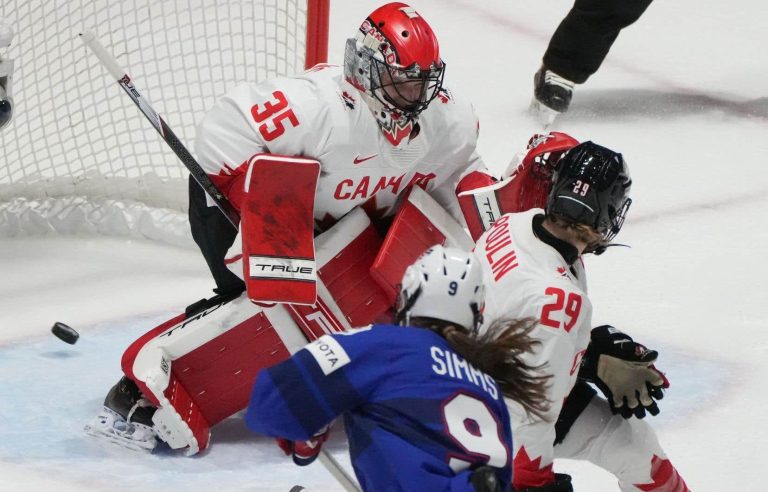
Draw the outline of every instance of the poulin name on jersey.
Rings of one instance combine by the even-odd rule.
[[[512,246],[512,240],[509,231],[509,216],[502,216],[493,224],[492,229],[487,237],[484,252],[494,275],[494,280],[498,281],[510,271],[519,266],[516,250]]]
[[[447,375],[453,378],[470,382],[481,388],[495,400],[498,400],[498,389],[494,380],[488,375],[477,369],[469,363],[463,358],[451,351],[434,346],[430,347],[431,357],[434,363],[431,367],[434,373],[441,376]]]

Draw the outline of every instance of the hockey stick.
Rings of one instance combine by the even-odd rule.
[[[96,56],[160,134],[189,171],[198,184],[202,187],[234,227],[238,230],[239,215],[227,198],[218,189],[199,164],[165,122],[154,110],[147,100],[143,98],[132,82],[130,76],[120,68],[116,60],[100,43],[92,32],[86,31],[79,35],[87,47],[91,49]],[[347,492],[361,492],[357,483],[327,450],[321,450],[319,456],[320,461],[337,480]]]
[[[362,492],[355,479],[350,476],[347,472],[330,453],[325,450],[320,450],[319,459],[325,467],[343,487],[348,492]]]
[[[99,60],[138,107],[189,171],[192,176],[205,191],[233,226],[237,229],[240,218],[238,213],[231,204],[217,188],[199,164],[165,122],[154,110],[149,103],[140,93],[132,82],[131,77],[121,69],[116,60],[100,43],[92,32],[86,31],[80,34],[80,36],[85,45],[90,48]]]

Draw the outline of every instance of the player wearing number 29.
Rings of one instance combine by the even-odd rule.
[[[589,141],[569,149],[556,163],[545,210],[535,208],[525,212],[502,215],[478,240],[476,251],[484,272],[487,290],[486,319],[510,315],[535,317],[540,321],[530,334],[540,344],[522,357],[530,366],[544,365],[541,372],[552,377],[547,396],[552,403],[547,419],[531,420],[512,401],[509,408],[515,437],[514,486],[517,492],[567,492],[573,490],[569,475],[553,473],[553,458],[585,459],[615,474],[622,491],[686,492],[688,488],[662,449],[652,428],[644,418],[646,410],[655,416],[659,410],[655,400],[661,398],[669,382],[653,365],[658,355],[613,327],[603,326],[591,329],[592,304],[587,296],[587,287],[582,255],[588,253],[601,254],[621,228],[631,201],[629,197],[631,179],[622,155]],[[595,383],[609,400],[598,397],[587,381]]]
[[[461,222],[454,186],[463,174],[485,167],[475,150],[479,123],[470,104],[443,87],[445,67],[434,32],[424,18],[404,3],[389,3],[373,11],[346,44],[343,67],[319,65],[301,75],[239,86],[220,99],[199,125],[195,148],[202,166],[238,210],[248,210],[249,193],[262,193],[258,187],[273,189],[291,183],[290,159],[283,159],[285,172],[251,184],[251,174],[260,167],[259,155],[302,156],[319,161],[320,173],[316,186],[308,191],[313,208],[315,232],[323,232],[355,207],[362,205],[372,220],[394,215],[397,198],[414,185],[424,189]],[[228,244],[219,244],[227,236],[231,246],[233,237],[216,210],[201,208],[200,189],[191,187],[191,228],[207,259],[221,292],[240,284],[224,267],[223,258],[216,258],[216,251],[227,250]],[[239,253],[237,240],[227,258],[235,258]],[[295,186],[290,190],[296,199],[303,198],[302,191]],[[242,276],[236,265],[228,262],[229,269]],[[247,242],[246,230],[240,233]]]
[[[287,360],[258,374],[246,416],[247,425],[256,432],[298,440],[308,439],[343,414],[353,468],[364,491],[422,490],[427,491],[509,491],[511,475],[511,435],[504,395],[520,402],[527,411],[541,415],[548,406],[543,396],[545,380],[531,377],[531,368],[521,363],[519,356],[508,356],[530,349],[530,321],[497,323],[484,337],[475,332],[481,319],[484,291],[479,263],[470,253],[435,245],[405,271],[398,303],[399,326],[381,325],[344,334],[328,335],[316,340]]]

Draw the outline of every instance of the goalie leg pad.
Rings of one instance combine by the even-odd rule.
[[[243,271],[249,297],[252,301],[310,304],[315,303],[316,291],[316,278],[314,246],[314,200],[321,164],[313,159],[262,154],[251,158],[245,182],[245,192],[241,206],[241,229],[243,260]]]
[[[246,407],[255,375],[260,370],[283,360],[306,343],[306,339],[289,316],[272,316],[254,304],[244,294],[236,299],[216,304],[188,318],[184,315],[180,315],[152,330],[132,345],[123,357],[124,372],[135,381],[147,398],[159,407],[153,418],[158,434],[173,447],[189,447],[188,453],[193,454],[207,446],[210,427]],[[271,318],[279,318],[279,323],[273,323]]]
[[[369,271],[379,249],[382,241],[368,217],[362,209],[356,208],[344,217],[330,229],[316,238],[317,254],[319,268],[318,297],[317,301],[313,306],[285,305],[289,313],[305,334],[309,340],[314,340],[327,333],[334,333],[384,320],[388,313],[391,303]]]
[[[203,415],[199,407],[194,401],[184,386],[173,375],[161,399],[161,405],[153,416],[154,427],[159,438],[163,440],[173,449],[187,448],[186,454],[191,456],[207,447],[210,439],[210,426],[208,421]]]
[[[435,244],[457,247],[467,251],[471,250],[473,245],[462,226],[429,195],[419,187],[414,187],[398,212],[370,269],[371,274],[386,294],[390,305],[394,304],[404,272],[422,253]]]

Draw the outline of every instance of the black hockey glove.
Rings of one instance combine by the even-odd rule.
[[[472,473],[470,477],[470,482],[476,492],[503,492],[502,488],[497,476],[498,469],[487,465],[476,468]]]
[[[608,400],[612,411],[627,419],[633,416],[641,418],[645,417],[646,411],[656,416],[660,411],[655,400],[661,400],[664,395],[664,389],[669,387],[669,383],[665,376],[653,366],[658,356],[658,352],[651,350],[634,341],[631,337],[611,326],[605,325],[592,329],[591,340],[582,362],[579,377],[594,383],[603,393]]]
[[[527,487],[520,489],[513,489],[513,492],[573,492],[573,489],[571,481],[571,476],[567,474],[555,473],[555,481],[545,485],[532,487]]]

